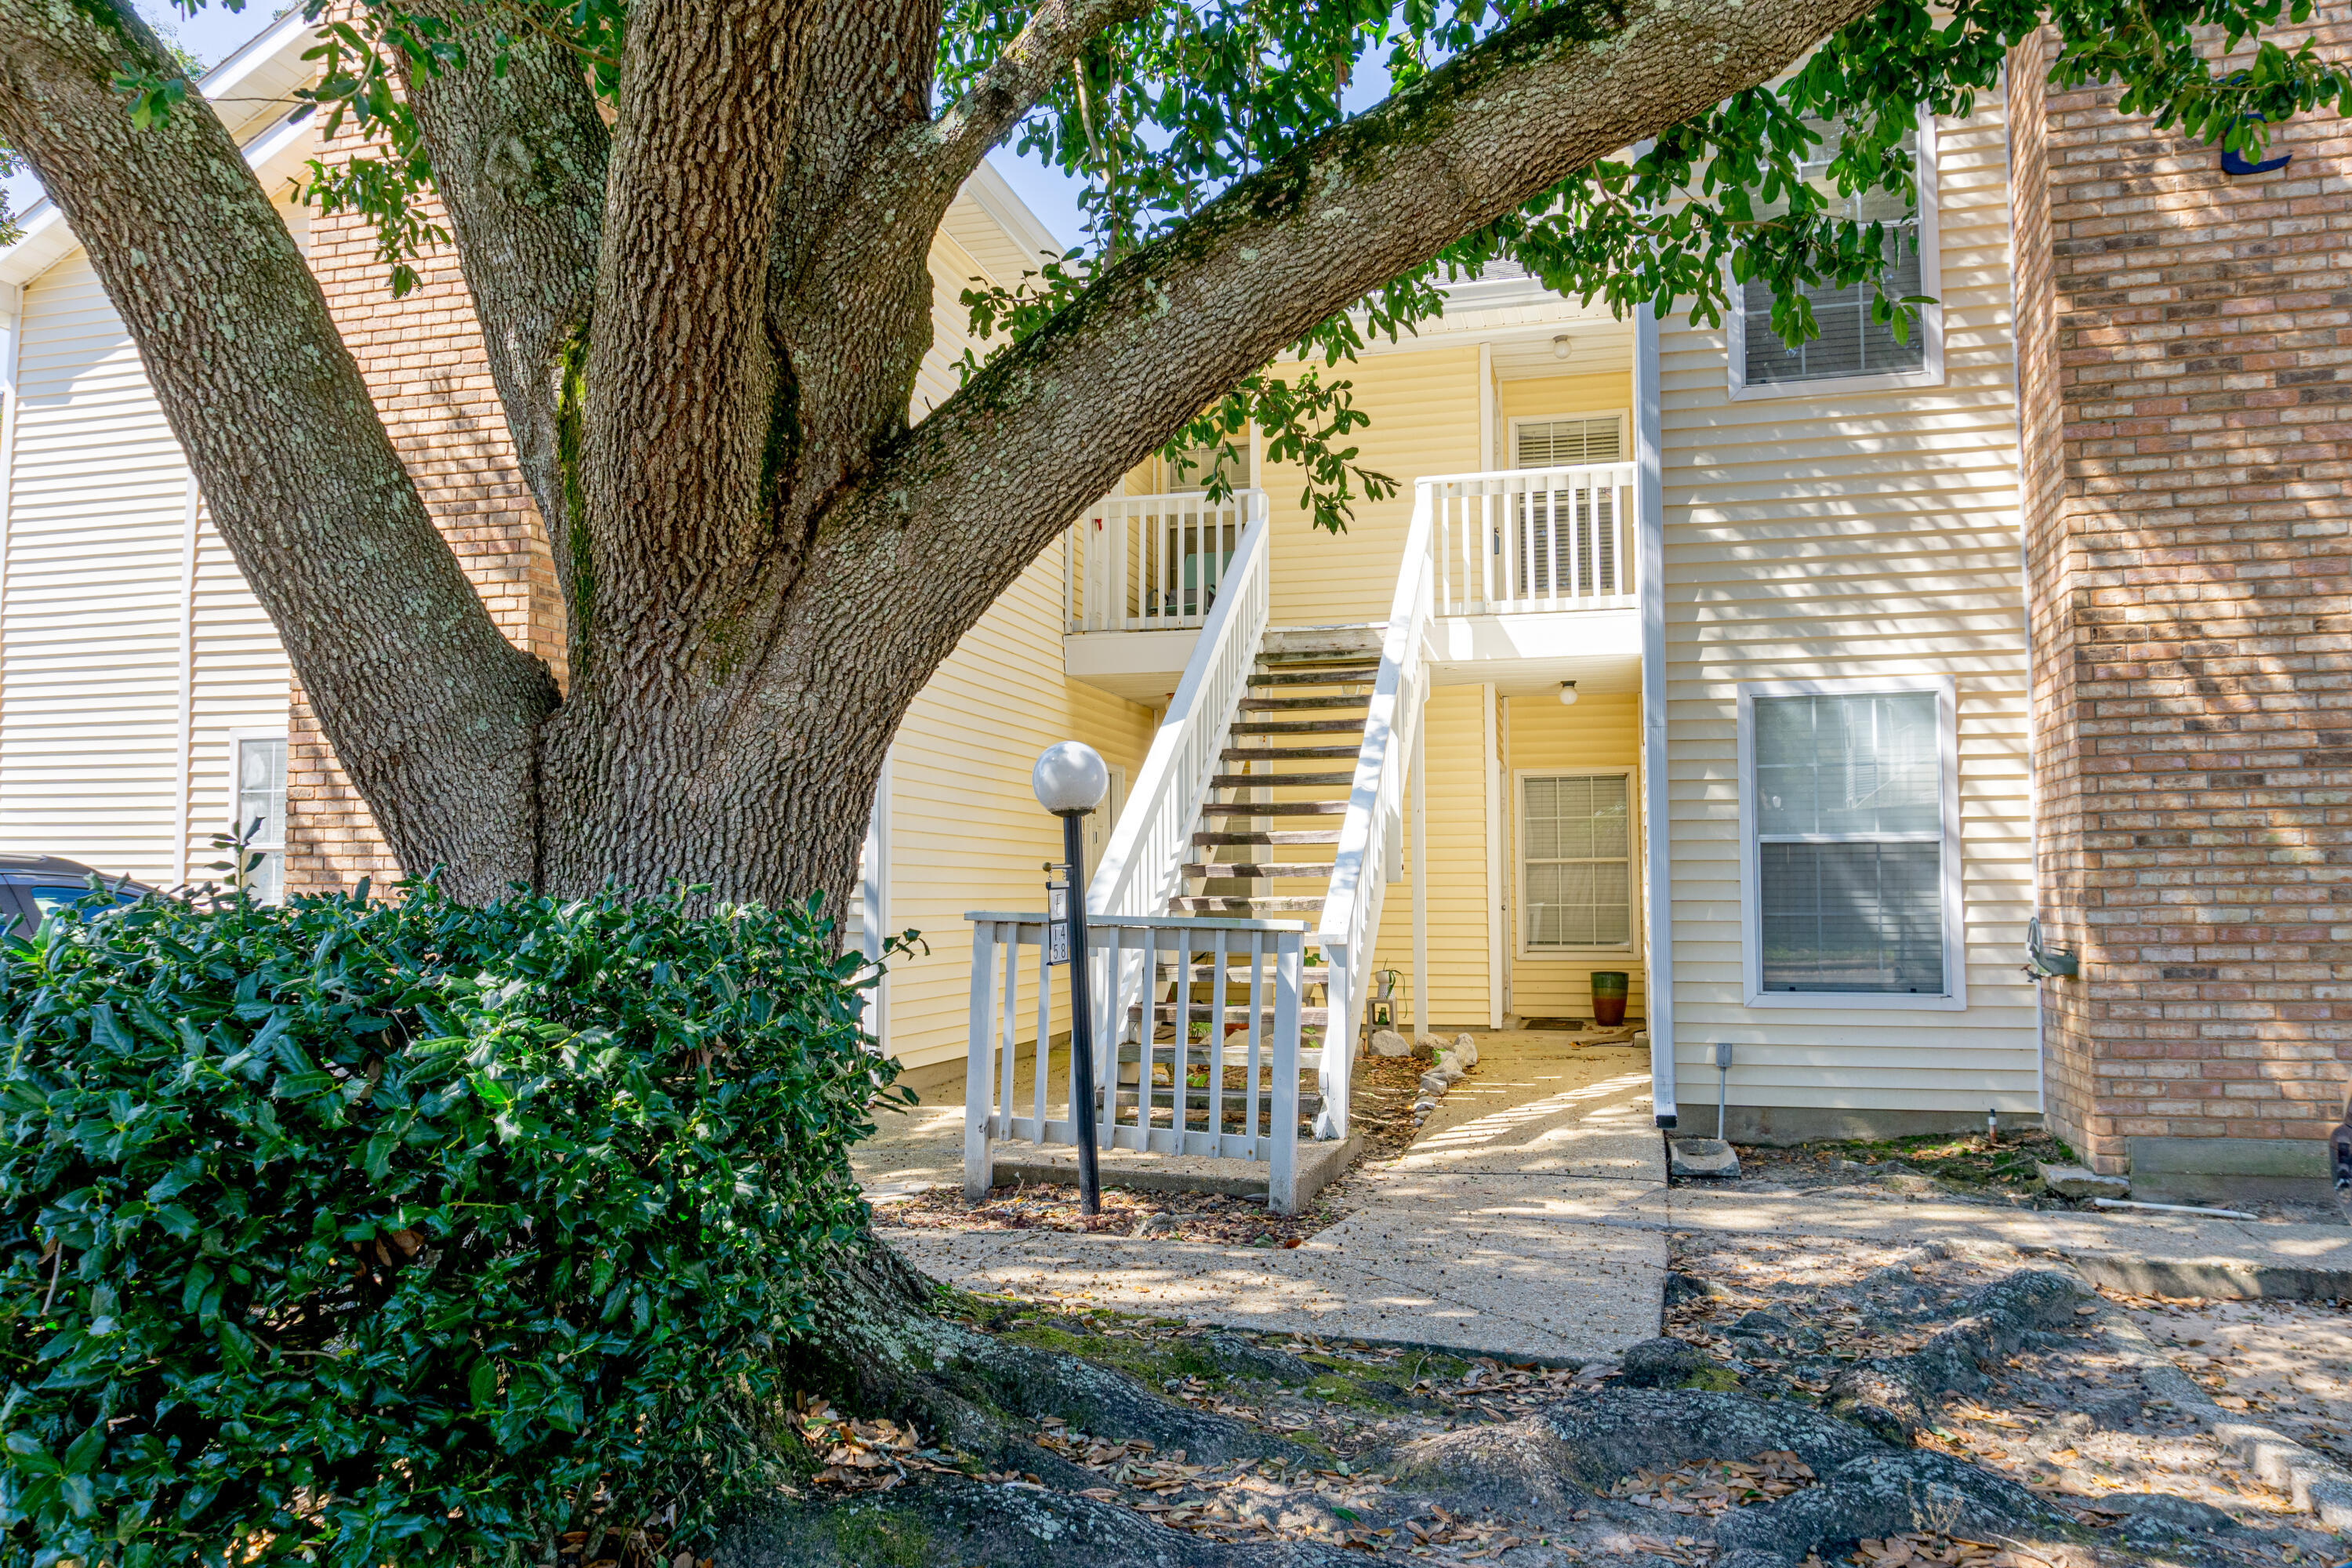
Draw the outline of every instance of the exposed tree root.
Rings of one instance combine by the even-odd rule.
[[[1643,1557],[1666,1534],[1712,1545],[1716,1568],[1793,1568],[1813,1552],[1831,1559],[1858,1540],[1926,1531],[2044,1544],[2086,1539],[2084,1528],[2011,1480],[1942,1454],[1913,1447],[1882,1406],[1846,1401],[1844,1417],[1806,1403],[1694,1388],[1580,1387],[1521,1419],[1432,1432],[1426,1398],[1376,1376],[1349,1380],[1347,1390],[1375,1430],[1413,1433],[1383,1448],[1356,1451],[1345,1507],[1315,1483],[1337,1460],[1296,1438],[1167,1397],[1130,1373],[1080,1354],[1014,1342],[941,1311],[945,1293],[884,1251],[836,1277],[826,1332],[801,1356],[809,1388],[850,1411],[918,1422],[940,1447],[963,1456],[977,1475],[917,1471],[888,1490],[845,1495],[826,1488],[798,1489],[735,1521],[711,1552],[722,1568],[765,1568],[765,1564],[1019,1568],[1080,1562],[1192,1568],[1253,1568],[1361,1562],[1479,1519],[1497,1552],[1571,1548]],[[2079,1288],[2061,1275],[2015,1274],[1958,1305],[1958,1319],[1913,1353],[1868,1369],[1918,1401],[1981,1375],[1976,1364],[2042,1326],[2070,1318]],[[1709,1517],[1665,1513],[1610,1493],[1621,1478],[1779,1452],[1796,1455],[1816,1484]],[[1098,1439],[1144,1443],[1223,1473],[1176,1494],[1225,1488],[1214,1528],[1113,1469],[1086,1468],[1036,1440],[1042,1422]],[[1235,1336],[1208,1334],[1124,1353],[1137,1365],[1177,1353],[1271,1402],[1328,1375],[1326,1364]],[[1195,1528],[1171,1528],[1154,1516],[1174,1508]]]

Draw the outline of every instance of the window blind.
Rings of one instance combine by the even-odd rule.
[[[1868,283],[1801,289],[1812,310],[1821,335],[1793,348],[1783,342],[1770,323],[1776,292],[1766,282],[1751,281],[1743,286],[1744,344],[1743,374],[1748,384],[1812,381],[1920,370],[1926,363],[1925,321],[1914,320],[1906,342],[1896,342],[1892,325],[1871,319],[1875,289]],[[1885,223],[1890,267],[1883,286],[1891,299],[1922,293],[1918,210],[1885,192],[1874,189],[1841,201],[1832,192],[1829,212],[1860,222]],[[1810,183],[1822,184],[1840,133],[1834,123],[1809,120],[1808,123],[1822,139],[1799,170]],[[1916,154],[1916,132],[1902,145]]]
[[[1514,466],[1522,469],[1621,462],[1622,440],[1619,418],[1613,416],[1520,421],[1515,427]]]
[[[1626,774],[1529,776],[1523,781],[1522,844],[1526,946],[1530,949],[1626,946],[1631,941],[1630,872],[1630,795]]]
[[[1942,994],[1947,987],[1942,905],[1943,845],[1940,726],[1935,692],[1758,697],[1752,706],[1761,986],[1767,991]]]

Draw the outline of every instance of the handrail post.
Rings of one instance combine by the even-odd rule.
[[[1297,1160],[1300,1037],[1298,995],[1303,933],[1289,931],[1279,936],[1276,963],[1275,1065],[1268,1178],[1268,1207],[1274,1213],[1294,1215],[1298,1210]],[[1328,1064],[1333,1046],[1327,1027],[1323,1056]]]
[[[993,992],[996,923],[982,920],[974,922],[967,1056],[963,1163],[966,1202],[981,1203],[993,1185],[990,1121],[991,1055],[994,1040]],[[1018,963],[1018,928],[1014,927],[1012,962]]]

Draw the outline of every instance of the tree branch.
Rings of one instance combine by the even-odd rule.
[[[1874,0],[1798,0],[1762,8],[1730,0],[1640,0],[1616,10],[1591,4],[1559,5],[1499,33],[1411,88],[1243,182],[1193,219],[1108,270],[1055,321],[1000,356],[887,451],[829,514],[797,593],[891,608],[859,635],[891,643],[873,654],[912,685],[1077,512],[1213,399],[1331,314],[1615,151],[1773,76]],[[809,651],[779,643],[778,670]]]
[[[435,73],[411,68],[407,93],[446,209],[521,469],[537,503],[567,601],[579,599],[572,535],[584,521],[571,514],[560,457],[558,358],[570,336],[585,324],[593,297],[610,138],[576,58],[567,45],[541,37],[509,44],[500,75],[487,40],[469,37],[467,61]]]
[[[123,0],[0,0],[0,137],[25,153],[65,214],[139,350],[148,377],[232,553],[270,615],[341,761],[370,802],[394,851],[412,870],[448,863],[460,896],[485,896],[537,873],[536,728],[557,699],[548,670],[505,641],[425,511],[291,237],[212,107],[192,94],[160,124],[139,128],[110,84],[126,68],[169,76],[176,68]]]
[[[926,166],[932,179],[950,191],[960,187],[987,154],[1042,98],[1091,37],[1109,27],[1150,12],[1153,0],[1041,0],[1026,26],[964,94],[930,123],[910,132],[899,155]]]

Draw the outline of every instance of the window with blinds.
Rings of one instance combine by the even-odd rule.
[[[1622,462],[1622,422],[1615,415],[1602,417],[1518,421],[1514,427],[1514,466],[1521,469]]]
[[[1926,365],[1927,321],[1915,318],[1905,342],[1896,341],[1892,323],[1874,321],[1871,312],[1876,291],[1869,282],[1804,289],[1821,335],[1793,348],[1784,342],[1770,325],[1775,291],[1765,282],[1749,281],[1742,290],[1745,384],[1751,385],[1835,379],[1922,370]],[[1922,293],[1919,210],[1885,191],[1874,189],[1841,202],[1832,190],[1830,212],[1859,221],[1885,223],[1890,268],[1884,280],[1885,291],[1895,300]],[[1823,138],[1800,169],[1807,180],[1826,188],[1826,170],[1840,134],[1835,124],[1810,120],[1809,126]],[[1905,149],[1916,154],[1916,132],[1905,139]]]
[[[1630,795],[1628,774],[1617,773],[1533,775],[1523,778],[1521,823],[1523,944],[1527,950],[1625,947],[1632,937]]]
[[[1520,597],[1553,599],[1622,593],[1618,559],[1615,491],[1601,488],[1528,495],[1513,500],[1511,513],[1517,528],[1516,595]],[[1524,469],[1608,464],[1622,461],[1622,423],[1615,416],[1517,421],[1513,429],[1515,467]]]
[[[1767,992],[1945,994],[1947,984],[1943,898],[1945,838],[1939,701],[1934,690],[1759,697],[1753,699],[1754,810],[1761,989]]]
[[[1248,489],[1255,485],[1252,440],[1246,431],[1228,439],[1233,453],[1227,455],[1221,445],[1183,448],[1167,464],[1171,493],[1202,492],[1210,488],[1213,477],[1221,475],[1232,489]]]

